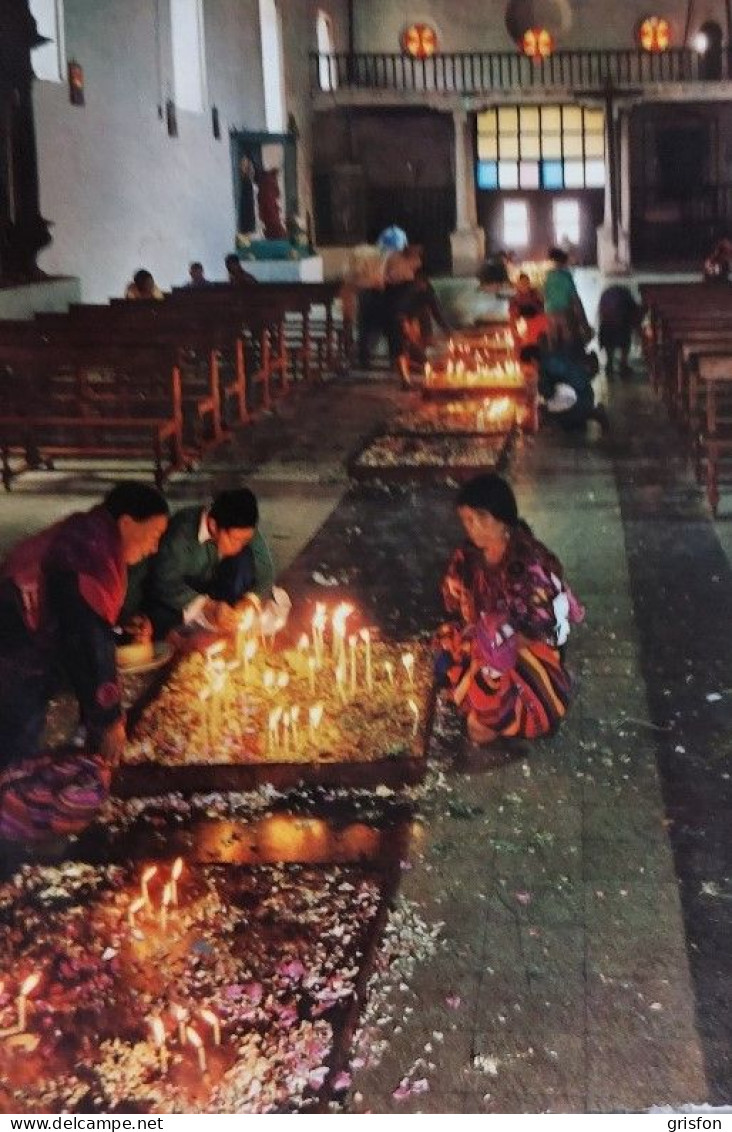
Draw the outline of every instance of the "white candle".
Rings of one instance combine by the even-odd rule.
[[[27,998],[40,982],[41,974],[37,972],[27,977],[21,985],[17,999],[18,1025],[20,1032],[25,1031],[26,1025],[26,1016]]]
[[[150,902],[148,887],[150,880],[157,874],[157,866],[152,865],[146,868],[143,872],[141,879],[141,897],[145,904],[149,906]]]
[[[151,1029],[153,1041],[158,1048],[160,1060],[161,1070],[164,1074],[167,1070],[168,1064],[168,1054],[165,1042],[165,1030],[161,1018],[157,1017],[153,1017],[147,1020]]]
[[[293,743],[296,749],[299,747],[299,734],[298,725],[300,710],[299,706],[296,705],[291,708],[290,713],[290,719]]]
[[[178,892],[177,883],[181,875],[183,867],[183,859],[179,856],[174,862],[171,871],[171,880],[170,884],[171,894],[171,902],[173,906],[177,906],[178,902]]]
[[[335,675],[337,690],[342,703],[345,704],[347,701],[346,693],[347,671],[345,651],[339,659],[336,669]]]
[[[373,691],[373,677],[372,666],[371,639],[369,629],[365,628],[360,631],[361,640],[364,642],[365,648],[366,676],[366,683],[369,691]]]
[[[135,916],[139,912],[144,908],[146,903],[144,897],[138,897],[129,904],[127,918],[129,927],[132,929],[136,926]]]
[[[207,1069],[207,1064],[205,1051],[202,1040],[199,1034],[194,1028],[187,1026],[186,1031],[188,1041],[197,1051],[198,1062],[201,1073],[205,1073]]]
[[[333,658],[337,663],[345,650],[344,646],[345,640],[346,621],[354,609],[353,605],[346,602],[342,602],[337,606],[332,618],[332,646]]]
[[[357,688],[357,656],[356,651],[358,638],[356,634],[351,634],[348,639],[349,641],[350,667],[350,690],[351,696],[355,696]]]
[[[317,663],[316,657],[312,656],[308,658],[308,668],[309,686],[311,694],[315,694],[315,674]]]
[[[212,1010],[207,1008],[201,1010],[201,1017],[212,1027],[214,1038],[214,1044],[218,1047],[221,1043],[221,1034],[220,1023],[218,1017]]]
[[[414,717],[413,728],[412,732],[413,738],[417,736],[419,727],[420,713],[418,705],[411,697],[407,702],[408,706]]]
[[[414,687],[414,678],[413,674],[414,660],[414,654],[410,652],[402,654],[401,658],[401,662],[405,669],[408,679],[410,688]]]
[[[285,710],[282,714],[282,726],[283,738],[284,754],[289,755],[290,739],[290,714],[289,710]]]
[[[177,1023],[178,1027],[178,1035],[180,1044],[183,1045],[186,1043],[186,1022],[188,1014],[185,1008],[177,1004],[172,1004],[171,1008],[171,1012]]]
[[[315,738],[315,734],[321,723],[323,715],[323,707],[322,702],[309,707],[309,733],[311,738]]]
[[[266,693],[271,696],[275,690],[276,676],[274,671],[268,668],[266,668],[262,676],[263,686]]]
[[[279,732],[279,722],[282,712],[282,707],[277,707],[270,710],[268,716],[268,751],[271,755],[275,754],[278,746]]]
[[[164,935],[167,929],[168,913],[168,907],[171,901],[172,892],[170,882],[164,886],[161,901],[159,919],[161,931]]]
[[[243,674],[245,683],[249,681],[251,663],[255,658],[258,646],[256,640],[252,638],[247,641],[244,647],[243,654],[243,659],[244,665]]]
[[[316,603],[315,611],[312,621],[312,638],[316,661],[318,667],[322,665],[323,659],[323,637],[326,620],[326,606],[322,603]]]

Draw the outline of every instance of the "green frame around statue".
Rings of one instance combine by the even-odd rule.
[[[299,205],[297,183],[297,136],[293,133],[270,133],[262,131],[245,131],[231,129],[230,140],[235,215],[238,221],[241,211],[242,179],[240,168],[242,159],[248,156],[261,164],[263,146],[275,144],[283,146],[284,162],[283,170],[284,198],[282,202],[282,222],[287,227],[289,218],[297,214]],[[286,243],[289,249],[287,255],[254,255],[250,258],[290,258],[289,253],[293,246],[289,241],[284,240],[267,241],[253,237],[251,244],[270,243],[275,244]]]

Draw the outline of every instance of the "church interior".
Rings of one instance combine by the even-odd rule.
[[[0,1114],[701,1114],[732,1113],[732,637],[723,613],[732,600],[732,0],[308,0],[1,0],[0,30]]]

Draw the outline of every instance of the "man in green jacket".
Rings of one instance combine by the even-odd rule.
[[[151,559],[144,578],[131,576],[122,622],[141,611],[151,619],[156,639],[165,638],[171,631],[189,625],[209,629],[229,628],[233,623],[232,611],[251,593],[262,599],[270,598],[274,577],[274,566],[268,546],[257,528],[259,517],[257,498],[248,488],[221,491],[208,507],[195,506],[183,508],[173,516],[156,555]]]

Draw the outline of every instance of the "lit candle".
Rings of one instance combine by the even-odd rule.
[[[365,648],[366,676],[366,683],[369,691],[373,691],[373,677],[372,666],[371,639],[369,629],[365,628],[360,631],[361,640],[364,642]]]
[[[414,678],[413,674],[414,660],[414,654],[409,652],[401,655],[401,662],[405,669],[408,679],[410,688],[414,687]]]
[[[315,738],[315,734],[319,727],[323,716],[323,703],[319,703],[309,707],[309,733],[311,738]]]
[[[299,747],[299,733],[298,724],[300,712],[299,705],[294,705],[290,711],[290,721],[292,732],[293,743],[296,749]]]
[[[290,679],[288,672],[280,672],[277,677],[276,685],[278,689],[283,690],[289,685]]]
[[[171,901],[172,890],[170,882],[164,886],[161,900],[161,904],[159,918],[161,932],[164,934],[167,929],[168,911],[168,907]]]
[[[290,713],[288,709],[282,712],[282,725],[284,753],[285,755],[289,755],[290,739]]]
[[[266,693],[271,696],[275,692],[276,676],[274,671],[268,668],[266,668],[262,676],[263,686]]]
[[[394,687],[394,664],[390,661],[384,661],[384,667],[390,686]]]
[[[413,728],[412,732],[413,738],[417,736],[419,727],[420,713],[418,705],[411,697],[407,702],[408,706],[414,717]]]
[[[178,1027],[178,1035],[180,1044],[183,1045],[186,1043],[186,1022],[188,1015],[187,1010],[178,1004],[172,1004],[171,1008],[171,1012],[177,1023]]]
[[[151,865],[143,871],[141,879],[141,897],[145,904],[149,906],[151,902],[150,901],[148,887],[150,880],[157,874],[157,866]]]
[[[317,663],[316,657],[312,656],[308,658],[308,669],[309,685],[311,694],[315,694],[315,674]]]
[[[223,653],[227,644],[223,641],[218,641],[209,646],[205,651],[206,661],[210,664]]]
[[[323,658],[323,637],[326,620],[326,607],[324,603],[317,602],[312,621],[312,633],[313,647],[318,667],[322,666]]]
[[[251,663],[254,659],[256,655],[258,646],[256,640],[252,638],[246,642],[243,651],[243,675],[245,683],[249,681]]]
[[[342,703],[345,704],[347,700],[346,693],[347,671],[345,653],[343,653],[340,658],[336,667],[335,676],[337,691]]]
[[[355,696],[357,688],[357,656],[356,652],[358,637],[356,634],[351,634],[348,639],[349,641],[350,667],[350,690],[351,696]]]
[[[199,1067],[201,1073],[205,1073],[207,1069],[207,1064],[205,1051],[202,1040],[199,1034],[194,1028],[187,1026],[186,1031],[188,1042],[196,1049]]]
[[[211,1010],[208,1008],[201,1010],[201,1017],[212,1027],[214,1039],[214,1044],[218,1047],[221,1043],[221,1035],[220,1022],[216,1014]]]
[[[168,1054],[165,1042],[166,1038],[164,1026],[160,1017],[152,1017],[148,1019],[148,1023],[151,1029],[153,1041],[158,1048],[160,1061],[161,1071],[165,1074],[168,1066]]]
[[[18,1025],[20,1032],[25,1031],[26,1025],[26,1016],[27,998],[38,985],[41,978],[41,974],[37,972],[27,977],[21,985],[16,1003],[18,1014]]]
[[[145,899],[142,897],[138,897],[129,904],[127,917],[129,926],[132,930],[136,926],[135,915],[145,907],[146,903]]]
[[[250,605],[238,620],[236,652],[237,656],[243,657],[245,648],[248,643],[247,639],[254,625],[254,611]]]
[[[171,880],[170,884],[171,896],[171,902],[173,906],[177,906],[178,902],[178,892],[177,883],[181,875],[183,867],[183,860],[179,856],[174,862],[171,871]]]
[[[308,653],[310,647],[310,643],[306,633],[302,633],[298,640],[297,649],[298,653],[304,656]]]
[[[334,660],[338,662],[341,656],[345,651],[345,639],[346,621],[354,609],[353,605],[346,602],[342,602],[337,606],[332,618],[332,651]]]
[[[275,754],[278,743],[279,720],[282,712],[281,706],[270,710],[268,716],[268,753],[272,755]]]

